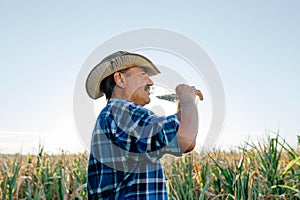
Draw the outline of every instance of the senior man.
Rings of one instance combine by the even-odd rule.
[[[160,73],[156,66],[147,58],[142,55],[123,51],[118,51],[106,57],[97,65],[92,70],[88,76],[86,84],[87,93],[91,98],[96,99],[104,95],[107,100],[107,104],[98,116],[92,136],[91,147],[88,169],[88,176],[87,187],[89,199],[167,199],[168,197],[162,167],[159,160],[166,154],[171,154],[175,156],[180,156],[184,153],[190,152],[194,149],[198,128],[198,114],[195,99],[196,95],[203,99],[201,92],[193,87],[187,85],[181,84],[176,87],[176,95],[178,99],[177,112],[173,115],[162,117],[156,115],[151,111],[143,107],[150,102],[150,87],[154,84],[150,77]]]

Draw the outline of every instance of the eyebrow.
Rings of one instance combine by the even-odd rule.
[[[142,71],[147,73],[148,70],[144,67],[142,66],[137,67],[142,70]]]

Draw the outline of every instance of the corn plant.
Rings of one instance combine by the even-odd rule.
[[[190,200],[198,199],[203,200],[225,200],[278,199],[287,200],[291,199],[295,200],[300,199],[300,157],[299,148],[293,148],[288,144],[277,134],[274,138],[268,137],[266,141],[260,142],[256,144],[252,142],[245,142],[243,146],[229,151],[213,150],[209,152],[194,152],[187,154],[180,158],[175,158],[171,156],[165,156],[162,160],[169,195],[169,199]],[[50,155],[44,152],[44,148],[40,146],[37,155],[0,155],[0,198],[6,199],[87,199],[86,183],[87,179],[87,153],[71,154],[63,151],[59,154],[55,155]]]
[[[184,156],[178,159],[171,157],[164,157],[165,170],[169,191],[169,199],[237,199],[241,200],[256,199],[300,199],[300,159],[299,150],[292,148],[277,134],[274,138],[268,137],[266,142],[254,144],[254,143],[246,142],[243,147],[228,152],[217,150],[206,153],[192,153]]]
[[[74,155],[66,153],[62,151],[60,155],[49,155],[43,151],[41,146],[37,155],[31,155],[23,156],[19,154],[15,155],[2,155],[0,158],[0,194],[2,199],[79,199],[87,199],[86,187],[87,165],[87,153]]]

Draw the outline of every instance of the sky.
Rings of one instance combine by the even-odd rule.
[[[121,33],[142,28],[153,28],[171,30],[186,36],[201,46],[213,61],[223,83],[226,100],[226,112],[224,124],[218,143],[219,147],[238,146],[249,137],[255,140],[262,140],[266,134],[277,132],[292,145],[296,145],[296,135],[300,134],[299,120],[300,116],[300,55],[300,26],[299,1],[294,0],[282,1],[192,1],[156,0],[145,2],[135,0],[125,1],[0,1],[0,82],[0,152],[36,152],[40,143],[45,146],[45,150],[53,152],[65,149],[72,152],[81,151],[85,149],[76,130],[73,113],[73,95],[76,79],[83,64],[92,51],[104,42]]]

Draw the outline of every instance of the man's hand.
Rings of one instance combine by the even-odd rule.
[[[176,98],[177,108],[177,112],[180,112],[180,104],[182,104],[194,102],[195,98],[195,96],[199,96],[198,97],[201,101],[204,99],[201,91],[196,89],[194,86],[190,86],[183,84],[181,84],[177,86],[175,90],[176,90]]]
[[[198,96],[200,100],[203,100],[203,95],[201,91],[197,89],[193,86],[189,86],[184,84],[181,84],[177,86],[175,90],[176,90],[177,97],[180,99],[184,100],[185,98],[190,99],[188,98],[193,98],[194,100],[195,96]]]

